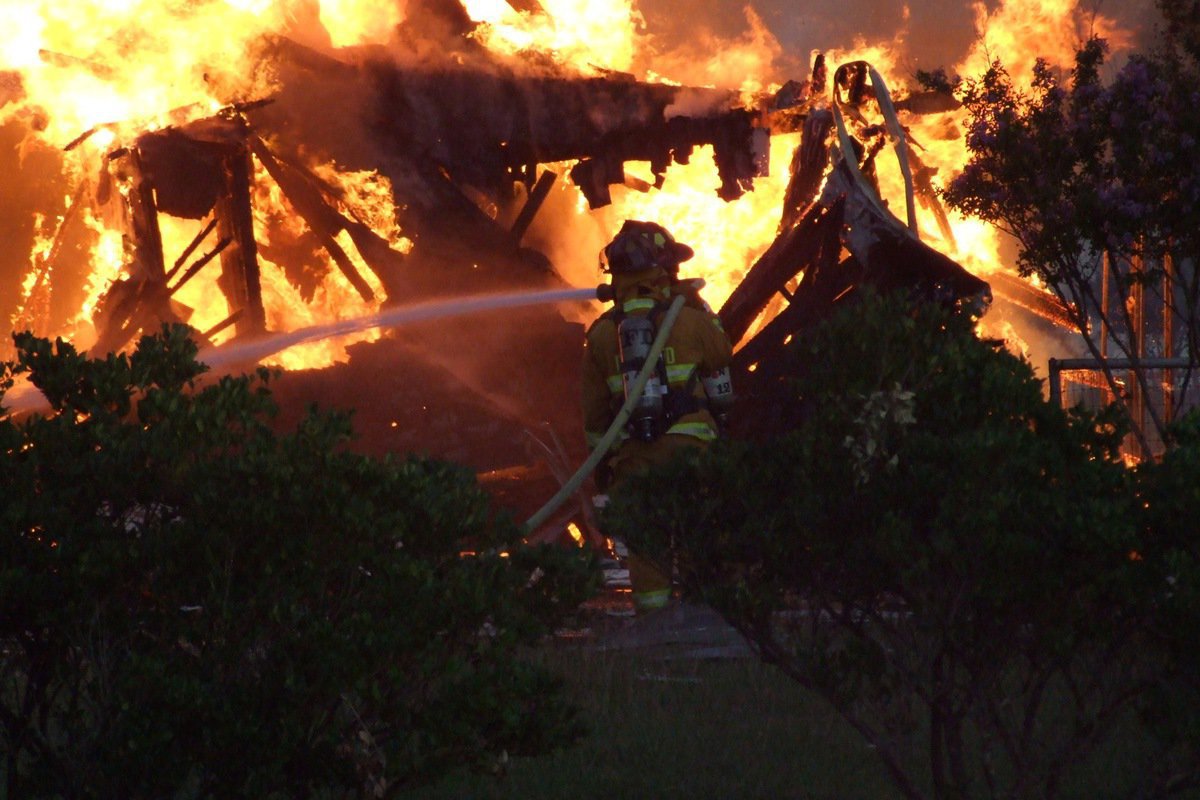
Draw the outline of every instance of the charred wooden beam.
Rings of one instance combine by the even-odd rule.
[[[214,258],[218,256],[222,251],[232,243],[232,239],[225,238],[220,240],[212,250],[201,257],[186,270],[175,284],[169,287],[167,291],[168,295],[173,295],[189,281],[207,264]]]
[[[43,63],[67,69],[81,69],[88,72],[101,79],[110,80],[115,76],[115,70],[110,66],[100,62],[46,49],[39,49],[38,54]]]
[[[95,348],[104,353],[124,346],[137,331],[164,322],[180,321],[169,297],[217,254],[222,258],[222,274],[217,282],[233,309],[248,309],[242,317],[246,334],[265,330],[250,198],[251,173],[244,121],[236,117],[219,116],[143,134],[132,145],[110,153],[108,162],[117,164],[131,186],[127,194],[134,259],[129,278],[115,284],[101,302],[96,318],[99,335]],[[167,273],[158,223],[159,212],[199,219],[212,211],[214,219],[203,228]],[[199,261],[169,290],[166,285],[215,226],[223,243]],[[111,178],[98,189],[98,202],[120,197],[110,188]]]
[[[1069,330],[1076,330],[1075,317],[1062,303],[1056,295],[1034,286],[1016,276],[999,271],[988,275],[988,279],[997,297],[1012,303],[1057,326]]]
[[[161,233],[158,221],[158,214],[153,185],[143,170],[140,150],[135,147],[130,149],[128,161],[132,186],[128,196],[129,200],[131,232],[135,269],[140,271],[150,283],[165,284],[165,271]]]
[[[828,84],[828,70],[824,53],[816,53],[809,80],[803,81],[789,80],[775,94],[767,105],[770,127],[772,134],[791,133],[802,130],[808,117],[814,110],[814,103],[824,97]]]
[[[215,215],[218,221],[218,234],[221,239],[230,239],[232,244],[221,251],[221,272],[218,283],[233,310],[245,309],[245,313],[237,322],[238,335],[258,335],[266,331],[265,312],[262,299],[256,240],[254,236],[251,197],[252,168],[249,148],[240,147],[227,154],[222,162],[222,174],[224,190],[216,202]]]
[[[546,170],[539,177],[523,207],[510,229],[516,242],[520,242],[549,193],[557,177],[557,173]]]
[[[805,273],[791,300],[781,312],[735,354],[733,364],[734,381],[739,395],[739,413],[734,425],[738,435],[749,438],[769,437],[794,424],[805,411],[777,401],[781,389],[784,397],[790,394],[785,384],[796,377],[794,366],[787,355],[805,331],[825,317],[841,303],[851,298],[863,279],[862,267],[853,256],[841,258],[842,207],[836,205],[829,210],[830,221],[820,232],[819,253]]]
[[[797,224],[780,235],[750,269],[745,277],[733,291],[719,312],[723,327],[733,342],[738,342],[771,298],[775,294],[818,256],[823,240],[825,227],[840,227],[840,216],[833,215],[823,206],[813,205]]]
[[[398,155],[385,161],[385,174],[390,178],[397,201],[400,223],[414,241],[414,247],[405,257],[404,286],[408,295],[415,297],[438,297],[453,291],[471,293],[526,286],[545,286],[547,281],[563,283],[544,254],[527,247],[519,247],[509,230],[481,210],[445,172],[430,162]],[[486,269],[474,266],[486,264]]]
[[[138,331],[153,328],[160,324],[181,321],[172,307],[166,287],[166,276],[154,185],[144,164],[140,147],[132,146],[119,152],[120,167],[130,185],[127,197],[133,257],[128,278],[113,284],[98,307],[94,322],[98,332],[98,338],[92,349],[101,354],[121,349]]]
[[[244,309],[238,309],[223,320],[202,333],[202,336],[206,339],[210,339],[237,322],[244,314]]]
[[[130,277],[113,284],[98,305],[93,321],[98,332],[98,338],[89,351],[102,355],[120,350],[140,331],[154,330],[163,324],[184,322],[175,311],[164,284],[151,282],[142,277]]]
[[[845,246],[866,269],[865,280],[885,290],[902,287],[919,290],[932,299],[943,300],[964,300],[978,304],[980,313],[992,300],[990,285],[963,269],[961,265],[930,247],[911,234],[903,224],[883,208],[876,195],[855,178],[847,164],[843,161],[829,174],[821,202],[827,204],[843,198],[846,206]]]
[[[928,167],[914,150],[910,148],[908,152],[908,157],[913,169],[914,192],[922,207],[932,213],[938,226],[939,232],[943,239],[953,247],[955,246],[955,237],[947,215],[943,206],[932,183],[932,178],[936,173],[936,169]]]
[[[340,245],[335,240],[336,235],[347,226],[339,213],[328,205],[317,191],[301,176],[274,158],[261,139],[256,136],[250,139],[251,150],[278,185],[295,210],[305,221],[312,232],[362,298],[369,302],[374,300],[374,292]]]
[[[538,16],[543,16],[546,14],[545,10],[538,0],[508,0],[508,4],[516,11]]]
[[[165,280],[169,283],[184,265],[186,261],[200,244],[217,226],[217,220],[214,218],[199,232],[185,248],[183,252],[177,259],[170,270],[166,273]]]
[[[380,280],[388,299],[396,299],[411,293],[412,282],[404,270],[406,259],[405,254],[393,248],[385,238],[357,219],[344,215],[325,202],[323,195],[340,198],[341,191],[321,178],[298,162],[277,156],[269,151],[261,141],[256,139],[263,152],[274,158],[281,167],[292,170],[301,182],[316,193],[316,200],[325,205],[326,211],[320,217],[333,228],[346,231],[365,262]]]
[[[56,274],[66,241],[79,216],[79,209],[86,201],[89,186],[86,181],[79,185],[73,194],[55,231],[51,246],[44,258],[38,259],[37,273],[31,287],[25,294],[25,298],[19,318],[13,320],[13,329],[27,328],[43,336],[52,322],[51,307],[53,303],[55,286],[51,276]]]
[[[739,393],[754,394],[757,386],[782,378],[785,374],[786,366],[779,357],[791,341],[829,313],[837,302],[845,298],[862,280],[861,267],[852,257],[839,262],[835,260],[824,265],[822,279],[806,281],[805,291],[797,292],[796,299],[790,303],[735,355],[734,366]],[[821,261],[827,261],[826,254],[837,252],[831,248],[821,255]]]
[[[377,108],[383,109],[376,130],[388,149],[421,154],[443,167],[456,181],[486,189],[498,187],[531,164],[593,158],[600,166],[587,168],[591,179],[601,176],[610,185],[624,180],[618,164],[631,160],[648,160],[658,175],[673,161],[683,161],[696,145],[713,144],[722,179],[722,196],[738,196],[759,168],[758,152],[764,142],[755,131],[756,114],[741,108],[735,94],[723,91],[600,78],[521,77],[500,68],[405,71],[389,63],[372,62],[369,68],[378,96]],[[604,191],[586,189],[590,200],[603,201]]]

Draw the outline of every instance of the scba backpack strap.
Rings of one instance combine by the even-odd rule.
[[[660,304],[652,303],[647,314],[629,314],[623,306],[617,308],[613,318],[617,325],[618,349],[624,401],[628,401],[632,386],[645,363],[658,332],[658,324],[662,315],[658,311]],[[656,440],[665,430],[669,423],[665,411],[669,385],[664,357],[660,356],[634,407],[627,424],[630,435],[647,442]]]

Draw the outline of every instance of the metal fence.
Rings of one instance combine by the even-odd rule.
[[[1066,408],[1082,405],[1091,410],[1098,410],[1116,399],[1104,373],[1104,363],[1113,371],[1117,386],[1130,411],[1132,428],[1143,433],[1150,450],[1145,453],[1134,435],[1127,436],[1123,450],[1136,459],[1159,458],[1166,447],[1154,423],[1151,410],[1165,423],[1200,405],[1200,375],[1195,374],[1197,365],[1184,358],[1145,358],[1137,360],[1136,368],[1145,374],[1148,391],[1143,392],[1136,378],[1135,362],[1127,359],[1093,359],[1087,358],[1053,359],[1049,360],[1049,386],[1051,402]]]

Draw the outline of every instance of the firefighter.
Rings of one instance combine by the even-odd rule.
[[[656,223],[628,220],[600,254],[601,268],[611,276],[614,306],[599,317],[587,331],[582,371],[582,400],[585,431],[589,449],[595,447],[624,403],[628,375],[639,365],[629,358],[635,344],[649,345],[674,294],[689,291],[685,282],[677,281],[679,264],[695,255],[693,249],[677,241]],[[716,316],[701,303],[688,301],[681,310],[670,332],[662,356],[635,412],[597,481],[611,494],[620,493],[623,483],[686,450],[704,448],[718,436],[719,426],[709,406],[705,386],[724,370],[726,388],[732,347]],[[629,565],[635,607],[640,613],[662,607],[670,601],[670,579],[634,553],[630,554]]]

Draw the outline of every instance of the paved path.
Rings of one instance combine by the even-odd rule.
[[[583,648],[599,652],[616,651],[635,651],[661,659],[720,659],[755,658],[754,653],[744,639],[713,610],[703,605],[677,601],[667,608],[640,616],[634,616],[627,595],[607,594],[591,606],[591,613],[595,615],[595,622],[587,630],[569,638],[577,639]]]

